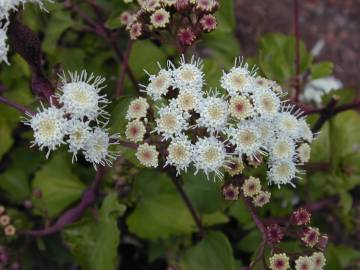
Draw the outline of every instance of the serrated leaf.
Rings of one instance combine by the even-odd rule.
[[[217,232],[209,232],[205,238],[199,243],[193,247],[188,250],[180,261],[181,269],[186,270],[220,270],[218,269],[235,270],[235,260],[234,260],[232,248],[227,238],[223,233]]]
[[[49,162],[44,165],[36,174],[32,183],[32,188],[40,190],[42,195],[40,199],[34,197],[33,200],[37,208],[42,210],[50,217],[55,217],[67,207],[80,198],[85,187],[85,185],[81,182],[77,176],[72,173],[71,168],[71,159],[69,156],[62,153],[56,153]]]
[[[119,203],[115,193],[110,193],[104,200],[98,214],[98,217],[86,218],[74,225],[66,229],[62,232],[62,236],[69,247],[76,261],[86,270],[96,270],[100,269],[105,270],[111,270],[116,269],[118,261],[117,254],[117,248],[120,242],[120,232],[117,223],[117,219],[125,212],[125,206]]]

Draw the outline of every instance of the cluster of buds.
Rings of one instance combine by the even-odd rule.
[[[3,0],[1,1],[0,2],[0,65],[3,61],[7,64],[9,64],[7,55],[8,55],[9,46],[7,44],[7,31],[9,23],[9,19],[11,12],[14,12],[18,10],[18,8],[29,2],[31,3],[35,3],[39,5],[41,9],[44,9],[43,1],[41,0]]]
[[[210,32],[216,29],[217,25],[217,20],[214,14],[219,9],[219,4],[217,0],[138,0],[135,4],[134,1],[125,1],[133,4],[129,10],[123,12],[120,16],[121,22],[129,32],[131,40],[137,39],[144,36],[163,39],[167,35],[163,35],[162,31],[168,31],[170,34],[176,32],[176,40],[180,45],[187,46],[191,45],[202,33]]]
[[[19,263],[17,260],[13,260],[11,254],[10,250],[3,246],[0,246],[0,269],[3,270],[7,269],[10,270],[20,270],[21,268]]]
[[[69,78],[63,73],[60,77],[61,81],[58,93],[52,97],[50,107],[46,107],[42,104],[35,114],[28,113],[28,118],[23,122],[34,130],[34,137],[33,146],[38,146],[40,150],[47,148],[47,158],[52,150],[55,150],[63,144],[67,144],[69,151],[73,156],[72,161],[77,160],[77,156],[78,152],[82,152],[87,162],[92,163],[96,170],[97,164],[110,166],[112,162],[118,155],[118,153],[110,150],[110,146],[117,143],[118,134],[110,135],[106,126],[108,122],[109,114],[105,111],[105,107],[111,102],[105,96],[99,93],[105,87],[103,84],[105,79],[99,76],[89,75],[84,70],[80,73],[75,72],[73,73],[69,72]]]
[[[141,164],[147,167],[158,167],[160,150],[163,166],[174,166],[178,174],[192,166],[195,167],[195,174],[201,171],[210,178],[223,178],[225,170],[233,175],[243,170],[243,164],[247,163],[253,166],[266,163],[268,168],[267,174],[270,184],[280,185],[285,184],[294,185],[292,181],[296,178],[299,171],[296,166],[308,161],[310,153],[310,144],[313,139],[313,135],[300,110],[286,104],[280,100],[284,94],[281,88],[274,82],[256,75],[256,70],[252,69],[241,59],[236,59],[234,67],[228,72],[224,71],[220,81],[221,89],[204,89],[205,83],[201,60],[192,57],[190,62],[186,62],[182,56],[179,66],[175,66],[172,62],[168,61],[167,68],[160,68],[159,72],[153,75],[149,74],[149,83],[142,86],[149,99],[142,97],[131,101],[127,114],[128,123],[125,134],[128,140],[139,144],[136,155]],[[258,197],[253,201],[260,206],[266,203],[270,194],[261,191]]]
[[[262,190],[260,179],[255,177],[250,176],[249,178],[245,180],[241,188],[245,197],[249,197],[251,198],[254,205],[254,206],[258,207],[262,207],[265,205],[270,202],[271,193],[267,191]]]
[[[11,224],[11,220],[10,216],[6,213],[6,209],[4,206],[0,205],[0,226],[2,226],[4,235],[10,237],[15,235],[16,233],[16,228]]]
[[[311,215],[305,208],[301,208],[295,211],[294,211],[290,219],[290,225],[293,225],[296,233],[307,248],[312,249],[309,255],[298,256],[294,261],[294,268],[297,270],[322,270],[325,265],[326,261],[324,254],[321,252],[325,249],[327,242],[327,236],[321,234],[318,228],[310,227],[306,227],[310,222]],[[288,255],[284,253],[275,253],[269,260],[269,266],[271,270],[286,270],[290,268],[291,261]],[[267,240],[273,244],[278,244],[282,239],[290,227],[283,228],[276,224],[274,224],[267,227],[266,232]]]

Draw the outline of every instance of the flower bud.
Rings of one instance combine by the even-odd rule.
[[[196,36],[191,29],[191,28],[187,27],[189,28],[184,28],[180,29],[177,35],[179,41],[181,45],[185,45],[189,46],[195,41],[196,37]]]
[[[224,185],[222,191],[223,191],[223,195],[225,200],[237,200],[239,197],[239,187],[236,186],[232,184],[227,184],[229,185]]]
[[[310,222],[311,215],[307,210],[303,208],[300,208],[293,212],[292,219],[293,224],[300,226],[309,224]]]
[[[282,239],[284,235],[283,229],[278,225],[276,224],[272,224],[266,228],[266,236],[269,242],[270,241],[272,243],[279,243]]]
[[[301,239],[305,244],[305,245],[309,247],[313,247],[319,242],[320,234],[319,230],[318,228],[308,227],[304,229],[301,235],[302,235]]]

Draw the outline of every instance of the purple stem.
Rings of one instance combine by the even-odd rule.
[[[93,182],[90,187],[85,190],[82,196],[80,203],[74,207],[68,210],[62,215],[58,219],[54,224],[49,227],[39,230],[32,230],[22,231],[22,234],[27,235],[35,236],[37,237],[49,235],[60,231],[67,225],[71,224],[75,222],[81,218],[86,210],[96,201],[97,196],[97,192],[100,182],[106,171],[104,167],[99,167],[96,175]]]
[[[7,98],[0,96],[0,103],[6,104],[7,105],[15,109],[24,114],[27,114],[34,115],[34,112],[33,112],[20,104],[17,103],[13,101],[7,99]]]

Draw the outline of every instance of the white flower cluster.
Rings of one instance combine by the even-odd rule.
[[[155,128],[151,128],[148,140],[154,141],[154,136],[150,136],[151,132],[159,135],[163,145],[167,146],[165,166],[170,165],[176,167],[178,173],[194,164],[196,171],[203,171],[208,177],[211,173],[218,177],[222,177],[222,170],[235,161],[253,163],[258,163],[266,160],[268,164],[268,174],[269,182],[278,185],[290,183],[297,177],[297,165],[307,162],[310,156],[310,144],[313,139],[313,135],[300,110],[297,110],[281,101],[281,97],[285,95],[280,87],[273,81],[257,76],[255,71],[240,59],[235,60],[235,65],[227,72],[223,72],[220,82],[222,90],[214,90],[204,91],[205,84],[201,61],[193,57],[189,63],[182,57],[178,67],[169,61],[166,69],[161,68],[158,74],[150,75],[148,84],[142,86],[147,95],[155,102],[162,105],[153,108],[155,116]],[[128,117],[137,120],[129,123],[127,131],[127,138],[135,142],[142,142],[146,133],[147,113],[149,105],[145,99],[137,100],[130,106],[128,115],[132,115],[135,103],[141,103],[142,113],[140,117]],[[154,144],[145,157],[157,159],[150,164],[156,167],[158,156]],[[138,156],[139,160],[145,165],[149,164],[142,159]],[[128,132],[136,124],[136,128],[132,130],[136,133]],[[141,123],[141,117],[146,121]]]
[[[9,22],[9,17],[11,12],[16,11],[18,10],[19,6],[23,5],[27,3],[34,3],[39,5],[41,9],[44,9],[43,1],[41,0],[0,0],[0,63],[4,62],[7,64],[9,64],[7,57],[9,48],[7,44],[6,45],[7,35],[7,29]],[[5,24],[1,26],[1,21],[5,21]]]
[[[113,160],[117,157],[117,153],[109,150],[110,146],[117,143],[118,134],[110,135],[106,126],[109,115],[104,109],[109,102],[100,92],[104,87],[105,79],[99,76],[89,75],[85,70],[80,73],[75,72],[73,73],[69,72],[69,78],[63,73],[60,77],[61,81],[58,93],[52,97],[52,102],[51,106],[47,108],[42,105],[34,115],[28,114],[29,118],[24,121],[25,124],[31,126],[34,132],[34,137],[33,146],[38,146],[40,150],[47,148],[47,158],[52,150],[55,150],[63,144],[67,144],[70,152],[73,154],[73,161],[77,159],[78,152],[82,152],[86,160],[94,165],[95,169],[97,164],[110,166]]]

